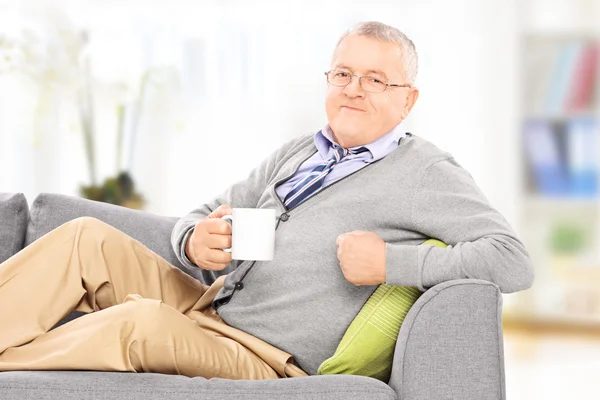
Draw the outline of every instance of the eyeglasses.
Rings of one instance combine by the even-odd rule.
[[[368,76],[361,76],[344,71],[338,70],[331,70],[325,73],[329,84],[339,87],[344,87],[351,83],[353,77],[355,76],[359,78],[359,84],[362,89],[368,92],[375,93],[383,92],[389,87],[412,87],[408,84],[389,84],[377,78]]]

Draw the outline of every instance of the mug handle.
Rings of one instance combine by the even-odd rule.
[[[225,215],[221,217],[221,219],[226,220],[232,222],[233,222],[233,215]],[[232,248],[230,247],[228,248],[223,248],[222,250],[226,252],[231,253],[232,252]]]

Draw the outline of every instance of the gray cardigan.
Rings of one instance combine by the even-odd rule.
[[[413,135],[402,139],[397,149],[383,159],[371,164],[326,188],[297,207],[287,211],[275,193],[275,186],[290,177],[304,161],[316,152],[312,133],[286,143],[252,172],[248,178],[231,186],[226,192],[180,219],[173,230],[172,243],[179,260],[190,269],[194,267],[184,254],[185,243],[197,221],[222,204],[238,207],[275,208],[279,216],[274,260],[265,262],[233,262],[223,271],[202,271],[207,283],[219,275],[228,274],[224,287],[217,296],[215,307],[225,322],[260,338],[293,355],[300,367],[314,375],[320,364],[332,355],[350,323],[374,290],[375,286],[356,286],[345,280],[336,256],[336,237],[342,233],[359,230],[376,232],[386,243],[387,284],[415,286],[423,290],[445,281],[464,278],[474,278],[494,282],[505,293],[526,289],[532,285],[533,271],[528,254],[505,219],[490,205],[469,174],[448,154],[427,141]],[[419,245],[429,238],[437,238],[448,244],[448,248]]]

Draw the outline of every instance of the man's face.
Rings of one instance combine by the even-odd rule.
[[[328,84],[326,99],[326,111],[328,120],[337,142],[344,147],[352,147],[370,143],[390,132],[409,114],[418,96],[418,90],[414,88],[404,88],[388,87],[384,92],[378,93],[367,92],[360,87],[358,77],[353,77],[351,83],[344,87],[340,87]],[[361,76],[370,76],[391,84],[407,84],[402,59],[402,48],[396,44],[356,35],[349,35],[341,42],[334,55],[331,69],[344,71]]]

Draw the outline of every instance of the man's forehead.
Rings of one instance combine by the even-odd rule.
[[[388,77],[399,73],[404,75],[404,70],[401,60],[402,54],[402,50],[397,44],[382,42],[375,39],[359,36],[350,35],[342,40],[335,52],[333,57],[332,64],[333,69],[342,69],[361,74],[376,74]]]

